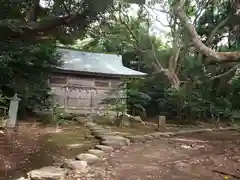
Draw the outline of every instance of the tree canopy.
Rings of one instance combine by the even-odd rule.
[[[194,4],[189,4],[184,6],[186,10],[185,18],[194,20],[195,28],[191,23],[191,30],[195,31],[197,41],[194,40],[189,31],[178,17],[179,12],[171,11],[166,11],[169,18],[169,25],[171,30],[169,33],[171,43],[166,45],[160,38],[150,33],[151,23],[151,19],[149,15],[149,9],[154,8],[150,6],[140,6],[136,16],[129,16],[128,11],[129,5],[121,4],[115,7],[113,11],[105,17],[106,21],[90,28],[86,36],[86,42],[74,46],[78,49],[97,52],[119,53],[123,55],[123,61],[125,65],[134,69],[146,72],[150,75],[144,80],[133,79],[128,84],[128,106],[131,111],[138,105],[144,106],[148,114],[157,114],[166,113],[168,116],[181,119],[229,118],[232,111],[239,111],[239,106],[236,99],[239,99],[239,75],[237,70],[239,65],[233,58],[227,62],[208,55],[201,46],[221,55],[225,54],[238,53],[239,47],[238,48],[239,40],[234,31],[234,27],[238,24],[229,23],[223,24],[224,19],[229,15],[222,11],[228,12],[225,2],[218,4],[218,11],[213,10],[216,6],[210,2],[206,4],[202,2],[201,8],[196,9]],[[165,9],[177,8],[172,4],[165,4]]]

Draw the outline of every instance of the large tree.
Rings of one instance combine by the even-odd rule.
[[[184,27],[188,34],[194,47],[201,53],[210,58],[205,59],[210,63],[220,63],[239,62],[240,60],[240,52],[219,52],[214,50],[210,47],[207,46],[210,44],[204,44],[200,38],[199,37],[195,27],[190,20],[185,10],[186,4],[189,4],[189,1],[181,0],[176,0],[171,4],[173,12],[180,21],[181,25]],[[238,19],[240,18],[240,14],[239,11],[240,5],[238,1],[234,0],[217,0],[213,1],[196,1],[196,4],[200,2],[202,6],[201,9],[206,10],[206,8],[210,3],[212,6],[214,12],[215,8],[218,12],[220,8],[216,8],[222,3],[226,3],[228,5],[226,13],[227,13],[227,18],[218,23],[217,25],[215,29],[214,28],[210,37],[208,37],[208,40],[211,41],[221,27],[224,26],[231,24],[235,29],[239,29],[239,23]]]
[[[57,37],[61,39],[66,36],[73,36],[75,37],[83,34],[89,25],[93,22],[99,19],[99,15],[103,13],[113,4],[113,0],[106,0],[102,1],[98,0],[55,0],[51,1],[45,0],[8,0],[1,2],[0,9],[1,13],[0,24],[0,32],[6,36],[1,36],[2,40],[16,39],[37,38],[41,39],[46,38],[48,39],[53,37]]]
[[[116,7],[115,11],[106,18],[102,23],[92,27],[88,32],[86,41],[75,46],[82,50],[99,52],[118,53],[122,54],[125,65],[135,69],[147,72],[150,75],[143,81],[135,83],[136,81],[130,83],[129,88],[140,91],[151,97],[151,102],[146,103],[138,96],[130,99],[132,104],[137,103],[141,103],[148,111],[154,111],[151,113],[158,113],[164,110],[172,116],[195,118],[205,118],[210,116],[210,114],[214,117],[228,114],[232,108],[239,109],[230,101],[233,99],[238,99],[240,95],[237,95],[239,78],[236,74],[236,62],[232,63],[216,64],[209,64],[209,57],[196,50],[193,46],[191,39],[183,26],[174,13],[167,11],[170,21],[170,38],[171,44],[165,45],[159,38],[149,33],[151,22],[148,16],[148,9],[143,6],[140,7],[135,17],[129,16],[126,5],[121,5]],[[219,5],[223,10],[213,14],[211,2],[201,14],[201,17],[196,17],[200,10],[193,9],[191,4],[186,5],[188,16],[195,21],[196,30],[202,42],[207,44],[215,51],[233,51],[237,49],[237,39],[232,32],[227,37],[228,42],[223,45],[219,44],[226,35],[227,29],[232,29],[231,25],[220,27],[216,34],[212,35],[216,25],[226,18],[227,14],[225,11],[227,10],[224,3]]]

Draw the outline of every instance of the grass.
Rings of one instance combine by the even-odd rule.
[[[47,134],[45,138],[45,142],[50,143],[55,145],[60,148],[60,152],[64,157],[68,158],[72,158],[78,154],[82,153],[88,149],[96,145],[99,142],[92,136],[91,136],[89,131],[87,128],[80,125],[72,124],[74,125],[69,125],[61,127],[60,128],[61,132],[55,133],[51,133]]]

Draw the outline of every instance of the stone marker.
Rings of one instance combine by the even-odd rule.
[[[166,117],[164,116],[158,116],[157,123],[157,128],[160,130],[165,130],[166,128]]]
[[[91,149],[87,151],[89,154],[92,154],[100,158],[103,158],[105,154],[104,152],[98,149]]]
[[[85,169],[86,171],[87,165],[88,164],[84,161],[75,160],[71,159],[66,160],[64,163],[63,163],[61,167],[63,168],[67,168],[73,170],[77,170],[83,172]]]
[[[87,162],[87,164],[91,165],[99,162],[100,160],[101,162],[101,159],[95,155],[87,153],[83,153],[76,156],[77,161],[78,160],[85,161]]]
[[[28,173],[27,172],[28,178],[28,179],[33,180],[65,180],[68,170],[63,168],[51,166],[47,166],[49,167],[44,167],[39,169],[33,170]]]
[[[114,149],[110,146],[100,145],[96,145],[96,147],[95,148],[105,152],[108,153],[112,152]]]
[[[17,118],[18,108],[20,99],[18,97],[16,93],[11,99],[10,103],[9,108],[8,114],[9,118],[6,124],[8,128],[9,127],[11,128],[15,127]]]

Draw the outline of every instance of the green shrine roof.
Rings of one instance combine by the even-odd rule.
[[[96,73],[112,75],[125,76],[143,76],[148,74],[141,72],[133,70],[122,65],[122,58],[120,55],[112,54],[92,53],[88,52],[84,52],[76,50],[62,48],[58,48],[58,53],[59,51],[62,55],[62,60],[64,61],[64,65],[59,69],[64,70],[68,70],[78,72]]]

